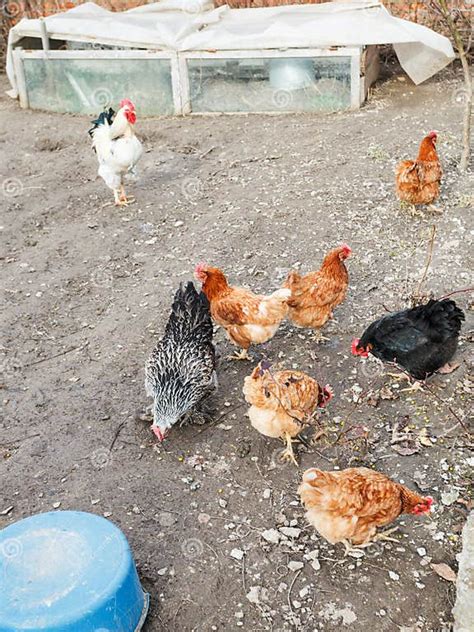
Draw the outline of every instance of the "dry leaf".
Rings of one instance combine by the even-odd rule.
[[[459,362],[455,363],[451,363],[453,364],[448,363],[439,369],[438,368],[438,373],[443,374],[449,374],[453,372],[460,366]]]
[[[457,576],[455,572],[451,567],[444,563],[435,564],[431,563],[430,565],[437,575],[438,575],[447,581],[454,582],[456,581]]]
[[[386,400],[393,400],[398,399],[398,395],[392,391],[389,387],[382,387],[379,392],[380,394],[381,399]]]
[[[410,456],[419,452],[419,448],[414,441],[408,441],[408,440],[401,443],[392,445],[392,449],[402,456]]]
[[[410,421],[410,417],[408,416],[401,417],[394,425],[392,429],[392,436],[391,441],[392,449],[402,456],[410,456],[420,451],[420,445],[413,437],[413,432],[409,429],[408,425]]]
[[[426,428],[422,428],[419,433],[418,438],[418,440],[421,444],[422,445],[426,447],[432,447],[433,443],[430,437],[428,436]]]

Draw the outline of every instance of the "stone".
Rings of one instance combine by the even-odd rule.
[[[275,529],[270,529],[262,532],[262,535],[263,539],[270,543],[274,544],[278,544],[279,540],[280,542],[281,537],[280,533]]]

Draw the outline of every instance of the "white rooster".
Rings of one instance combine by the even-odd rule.
[[[120,103],[118,112],[115,114],[112,108],[100,114],[97,120],[93,121],[94,127],[88,132],[92,138],[92,146],[96,152],[99,164],[98,173],[113,192],[116,206],[126,206],[134,200],[126,197],[123,181],[125,174],[136,175],[135,167],[143,152],[143,148],[140,141],[135,135],[133,127],[136,121],[135,105],[128,99],[123,99]]]

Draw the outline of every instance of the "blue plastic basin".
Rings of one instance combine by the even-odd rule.
[[[112,522],[93,514],[71,511],[57,511],[36,515],[13,524],[0,531],[0,632],[40,631],[51,632],[137,632],[143,625],[148,610],[149,596],[142,590],[128,542],[123,533]]]

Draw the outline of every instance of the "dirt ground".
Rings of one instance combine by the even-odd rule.
[[[8,82],[1,77],[0,154],[1,158],[4,308],[2,351],[4,417],[0,424],[1,475],[0,526],[54,508],[83,510],[104,515],[121,527],[131,542],[142,581],[152,598],[145,631],[328,631],[349,629],[360,632],[375,626],[381,632],[448,632],[456,588],[432,570],[431,563],[446,563],[455,570],[460,532],[468,511],[474,461],[468,439],[457,418],[467,423],[470,383],[472,324],[469,293],[454,297],[467,316],[460,345],[458,371],[432,379],[429,392],[407,393],[375,363],[350,356],[350,343],[376,316],[404,306],[421,279],[428,253],[432,224],[437,228],[431,267],[423,290],[441,296],[468,286],[472,262],[473,176],[458,174],[462,84],[459,75],[450,70],[417,88],[402,74],[381,81],[361,111],[331,115],[233,116],[139,120],[136,128],[147,148],[140,165],[140,179],[129,188],[138,201],[124,211],[105,205],[113,196],[100,179],[87,136],[89,118],[24,111],[4,94]],[[214,398],[211,423],[175,428],[161,447],[149,429],[143,364],[167,321],[172,296],[180,281],[191,279],[194,265],[203,260],[221,267],[233,282],[264,292],[274,291],[290,268],[315,269],[328,249],[344,241],[352,246],[349,295],[324,333],[331,341],[316,346],[309,332],[284,324],[272,341],[253,351],[255,360],[263,354],[283,367],[303,369],[335,389],[335,396],[319,422],[326,432],[311,448],[299,448],[300,468],[279,463],[280,443],[256,433],[247,420],[241,385],[254,364],[227,361],[231,346],[220,329],[216,334],[220,388]],[[381,543],[354,557],[320,539],[307,525],[295,491],[305,468],[349,465],[371,465],[437,500],[433,520],[408,515],[398,521],[397,543]],[[432,128],[440,132],[439,149],[445,173],[439,215],[413,218],[401,211],[393,191],[393,168],[400,158],[415,157],[421,136]],[[410,432],[400,455],[392,444],[392,429],[407,414]]]

